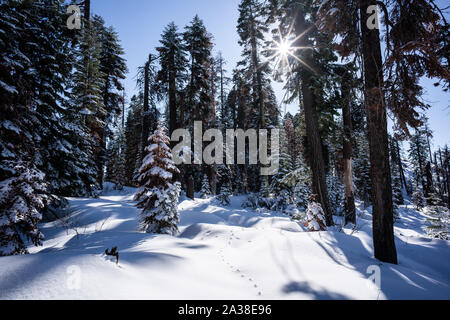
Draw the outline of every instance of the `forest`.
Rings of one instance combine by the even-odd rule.
[[[192,16],[187,26],[168,21],[164,30],[148,30],[159,35],[159,45],[147,53],[138,70],[129,70],[119,33],[92,9],[91,0],[0,0],[0,273],[10,281],[0,282],[0,298],[20,297],[8,294],[28,284],[26,275],[18,285],[9,275],[21,257],[51,255],[53,246],[65,251],[67,244],[56,245],[55,230],[81,240],[76,249],[99,255],[117,245],[124,263],[132,264],[130,240],[118,232],[114,237],[102,229],[113,230],[120,221],[136,221],[126,232],[141,237],[148,234],[201,240],[190,233],[197,227],[203,239],[216,231],[202,231],[204,224],[217,224],[216,228],[226,228],[214,219],[219,217],[234,227],[254,227],[242,212],[287,224],[300,233],[341,238],[344,244],[356,237],[368,237],[371,265],[382,263],[402,267],[411,253],[402,253],[401,238],[414,220],[414,235],[424,253],[427,240],[436,246],[435,259],[442,253],[439,296],[449,298],[450,278],[448,271],[448,225],[450,221],[450,153],[448,145],[435,146],[428,111],[434,107],[425,97],[424,77],[447,94],[450,87],[448,7],[444,9],[432,0],[240,0],[233,34],[237,32],[241,55],[236,66],[227,62],[200,15]],[[210,129],[218,129],[225,141],[227,129],[260,132],[255,153],[249,138],[243,150],[234,145],[232,160],[227,158],[226,148],[205,133]],[[173,132],[184,128],[193,138],[183,142],[194,147],[194,137],[201,137],[204,153],[223,155],[220,162],[198,161],[194,153],[181,147]],[[261,169],[268,166],[267,160],[275,161],[279,169],[272,175],[261,175]],[[96,235],[104,241],[94,253],[86,237]],[[132,96],[127,96],[124,81],[133,77],[136,86]],[[174,148],[186,160],[183,164],[174,163]],[[103,214],[111,214],[111,218],[92,216],[98,205]],[[282,84],[283,96],[281,102],[273,84]],[[316,291],[314,298],[341,298]],[[284,104],[296,105],[296,114],[285,111]],[[119,219],[114,209],[117,205],[127,212]],[[264,146],[269,149],[268,160],[261,156]],[[241,215],[241,222],[232,222],[234,214]],[[204,131],[193,132],[199,121]],[[230,212],[225,220],[220,210]],[[111,201],[109,209],[103,209],[104,203]],[[308,290],[290,286],[295,292]],[[149,243],[155,238],[138,238]],[[257,152],[259,162],[251,163]],[[294,251],[305,250],[306,243]],[[280,139],[273,143],[274,132]]]

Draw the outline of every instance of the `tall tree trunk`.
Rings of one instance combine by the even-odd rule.
[[[315,99],[314,94],[311,88],[312,76],[309,70],[302,70],[301,75],[301,89],[305,114],[306,130],[309,152],[310,165],[312,173],[312,192],[317,195],[325,214],[327,226],[333,226],[332,212],[329,205],[328,192],[326,183],[325,166],[319,129],[317,112],[315,106]],[[300,7],[296,19],[295,28],[296,34],[301,35],[307,28],[305,18]],[[302,58],[305,64],[313,67],[312,52],[307,51]],[[304,35],[297,42],[296,46],[307,47],[310,45]]]
[[[251,11],[250,28],[251,36],[250,34],[251,39],[250,39],[252,50],[252,61],[254,68],[253,72],[254,76],[253,94],[254,98],[254,103],[257,105],[259,113],[258,129],[265,129],[266,127],[264,100],[262,78],[261,69],[258,54],[258,49],[256,35],[256,30],[252,10]],[[264,197],[268,197],[267,191],[268,191],[268,176],[261,176],[261,185]],[[258,142],[259,140],[259,134],[258,136]],[[262,166],[261,162],[259,166]]]
[[[105,125],[100,129],[101,143],[100,149],[97,155],[97,165],[98,171],[97,182],[102,190],[103,189],[104,173],[105,164],[106,156],[106,142],[107,138],[106,125],[106,119],[104,118],[101,120],[104,121]],[[105,85],[103,102],[105,109],[108,113],[109,97],[109,74],[107,74],[105,78]]]
[[[343,78],[342,93],[344,99],[343,110],[344,138],[343,145],[344,174],[345,190],[345,224],[351,223],[356,224],[356,209],[355,205],[353,181],[352,164],[352,129],[351,106],[351,94],[350,76],[346,73]]]
[[[177,120],[177,114],[176,91],[176,75],[174,70],[175,68],[174,54],[173,49],[170,55],[169,87],[169,137],[171,137],[173,132],[178,129]]]
[[[370,30],[367,25],[369,17],[367,10],[369,6],[376,6],[376,0],[360,0],[360,9],[362,36],[362,54],[364,66],[365,98],[365,103],[369,135],[371,173],[373,216],[373,234],[374,252],[375,258],[388,263],[397,264],[397,256],[394,238],[392,192],[390,167],[389,160],[388,137],[385,100],[383,90],[383,69],[381,50],[379,29]]]
[[[84,17],[85,21],[89,21],[90,19],[91,10],[90,5],[90,0],[84,0]]]
[[[149,80],[150,74],[150,67],[152,60],[152,55],[150,54],[148,60],[145,65],[144,70],[144,96],[143,113],[142,117],[141,148],[141,164],[145,156],[145,149],[147,146],[147,141],[149,137],[150,124],[149,117],[150,119],[149,108],[149,94],[150,94],[149,90],[150,78]]]

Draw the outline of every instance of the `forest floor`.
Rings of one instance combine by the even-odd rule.
[[[121,191],[107,191],[98,199],[70,199],[71,214],[59,221],[40,224],[46,239],[42,247],[30,247],[30,255],[0,258],[0,299],[397,299],[450,299],[450,242],[427,239],[422,230],[424,216],[413,210],[402,206],[400,219],[395,228],[399,266],[381,263],[373,258],[370,212],[359,209],[357,226],[354,230],[335,227],[329,232],[306,233],[300,225],[283,215],[240,208],[244,197],[233,197],[229,207],[219,206],[214,199],[181,200],[179,207],[181,220],[179,236],[154,235],[137,232],[139,211],[134,207],[132,188]],[[104,254],[105,248],[118,247],[120,259],[118,264]],[[380,279],[380,289],[371,279]]]

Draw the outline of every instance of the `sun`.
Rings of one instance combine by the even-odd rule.
[[[312,68],[299,57],[299,51],[303,50],[312,49],[312,47],[303,47],[295,46],[295,44],[299,39],[303,37],[309,32],[311,28],[309,28],[300,34],[296,36],[292,35],[293,23],[292,23],[286,35],[283,36],[278,26],[278,35],[272,38],[271,42],[267,48],[265,48],[265,52],[274,52],[267,59],[268,62],[275,61],[274,73],[277,68],[287,68],[289,74],[292,74],[292,65],[291,67],[292,59],[297,62],[301,64],[313,72],[315,72]]]
[[[288,56],[291,52],[293,49],[288,41],[284,40],[279,43],[278,50],[279,55],[282,56]]]

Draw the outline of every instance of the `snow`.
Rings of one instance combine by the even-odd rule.
[[[41,248],[29,247],[31,255],[0,257],[0,299],[450,299],[449,241],[427,239],[422,231],[424,216],[408,207],[400,208],[401,221],[396,225],[396,241],[399,258],[399,266],[382,263],[373,258],[371,231],[370,212],[358,207],[358,223],[354,230],[334,227],[325,232],[306,232],[302,226],[284,215],[268,212],[257,212],[240,207],[245,197],[231,197],[230,207],[223,207],[214,199],[180,199],[179,207],[180,215],[179,236],[155,235],[137,232],[139,212],[133,201],[135,189],[127,188],[117,192],[107,185],[107,189],[99,199],[71,198],[71,215],[59,221],[41,224],[41,229],[46,238]],[[104,255],[104,251],[118,245],[120,257],[119,264]],[[369,280],[372,269],[380,267],[381,289]]]

